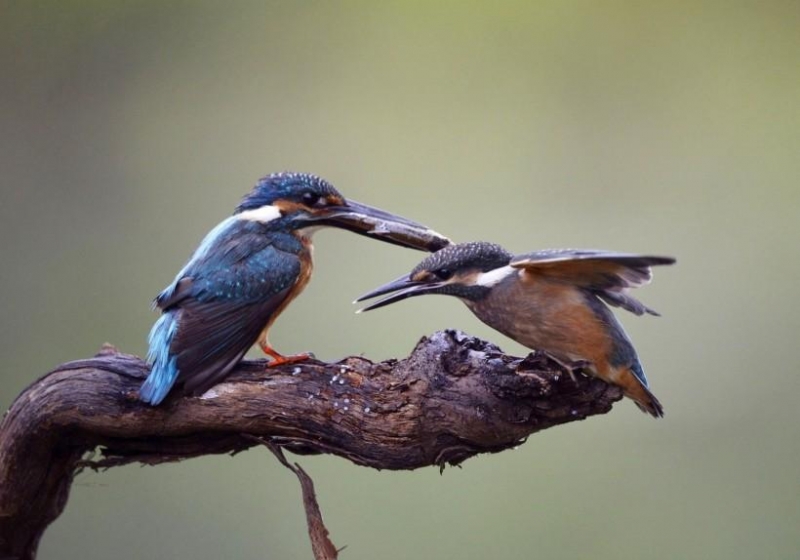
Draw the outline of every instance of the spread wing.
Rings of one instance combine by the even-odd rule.
[[[648,256],[597,250],[575,249],[550,249],[517,256],[512,259],[510,266],[553,280],[577,285],[594,293],[610,305],[621,307],[637,315],[648,313],[654,315],[659,314],[628,294],[627,290],[647,284],[652,278],[651,266],[673,264],[676,260],[670,257]]]
[[[178,379],[187,393],[199,393],[219,382],[242,358],[289,296],[301,271],[301,263],[298,255],[278,249],[262,236],[240,236],[229,243],[223,240],[214,248],[213,257],[200,255],[189,263],[179,279],[155,301],[166,312],[174,312],[177,320],[177,330],[170,344],[170,354],[177,359]]]

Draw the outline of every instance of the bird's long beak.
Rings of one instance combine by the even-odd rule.
[[[349,230],[359,234],[380,239],[387,242],[411,248],[433,252],[438,250],[450,244],[450,240],[426,226],[376,208],[347,199],[344,205],[328,207],[318,215],[316,221],[324,224]]]
[[[408,274],[377,288],[357,298],[354,303],[370,299],[387,294],[392,294],[384,298],[357,311],[359,313],[382,307],[398,301],[412,297],[436,292],[443,284],[442,282],[420,282],[411,280]]]

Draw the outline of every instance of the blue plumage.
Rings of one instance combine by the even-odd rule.
[[[200,394],[226,377],[255,342],[278,364],[307,359],[307,355],[285,357],[269,346],[266,333],[276,317],[303,289],[311,276],[311,232],[322,226],[338,227],[400,245],[427,250],[437,249],[450,242],[424,226],[344,198],[332,185],[315,176],[296,173],[277,173],[261,179],[235,210],[234,215],[222,221],[207,234],[188,262],[154,301],[163,314],[150,331],[148,361],[153,369],[140,390],[141,400],[156,406],[176,387],[189,394]],[[374,231],[378,223],[382,226],[379,232]]]
[[[147,360],[152,367],[152,371],[140,389],[140,399],[151,405],[157,405],[164,399],[174,384],[178,376],[177,358],[169,352],[172,340],[177,330],[178,323],[175,316],[177,312],[169,312],[162,315],[152,328],[148,337],[149,349]]]
[[[649,384],[645,373],[641,364],[637,358],[634,362],[630,367],[631,370],[645,388],[649,389]]]
[[[310,255],[296,235],[279,231],[275,225],[240,219],[235,216],[225,220],[208,233],[191,258],[168,287],[159,294],[154,303],[165,312],[152,328],[149,338],[148,362],[153,369],[140,391],[141,400],[153,405],[159,404],[178,381],[196,392],[201,392],[227,374],[253,344],[300,275],[304,257],[310,265]]]

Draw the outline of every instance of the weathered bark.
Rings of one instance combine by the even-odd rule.
[[[232,376],[200,397],[170,397],[161,407],[149,407],[136,400],[136,391],[149,370],[141,360],[108,347],[94,358],[64,364],[32,384],[16,399],[0,425],[0,558],[33,559],[43,530],[63,511],[74,475],[85,466],[106,467],[133,462],[153,464],[209,454],[239,452],[263,442],[300,454],[331,453],[357,464],[380,469],[410,469],[459,463],[479,453],[497,452],[519,445],[533,432],[611,410],[612,403],[622,397],[619,389],[594,378],[570,375],[543,354],[534,354],[523,360],[503,355],[497,347],[453,330],[422,339],[408,359],[378,363],[354,356],[333,365],[315,361],[264,371],[264,362],[243,362]],[[99,449],[99,460],[85,461],[87,454]]]

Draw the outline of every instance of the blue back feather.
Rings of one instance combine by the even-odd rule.
[[[153,308],[158,307],[160,303],[170,299],[173,295],[177,287],[178,283],[187,273],[191,268],[209,256],[211,249],[214,245],[236,222],[235,217],[230,217],[217,224],[203,239],[200,244],[184,267],[178,272],[173,280],[155,299],[153,303]]]
[[[649,388],[648,381],[635,349],[626,332],[613,313],[595,294],[585,293],[585,300],[597,317],[605,324],[612,339],[612,345],[609,360],[610,364],[615,367],[628,367],[642,384],[645,388]]]
[[[166,396],[174,384],[178,376],[177,357],[170,354],[170,346],[177,331],[178,323],[176,315],[179,311],[173,310],[164,313],[153,326],[148,337],[149,348],[146,362],[151,365],[151,373],[140,388],[140,399],[152,405],[158,405]],[[190,268],[209,255],[211,249],[218,240],[226,232],[236,223],[236,219],[232,217],[223,221],[213,228],[204,238],[188,262],[178,273],[171,284],[158,295],[154,302],[154,307],[172,297],[180,280],[184,277]]]
[[[630,369],[639,380],[645,388],[649,388],[648,381],[642,366],[638,359],[635,359],[634,363],[631,365]]]
[[[157,405],[164,399],[174,384],[178,376],[177,358],[170,354],[170,346],[177,329],[176,311],[171,311],[163,314],[151,329],[148,340],[149,346],[147,361],[151,366],[151,372],[140,389],[140,399],[152,405]]]
[[[297,254],[303,247],[294,235],[279,231],[283,221],[276,220],[267,225],[242,219],[235,215],[217,224],[204,238],[189,260],[172,281],[156,298],[155,304],[165,312],[153,326],[149,335],[149,349],[147,359],[152,368],[151,373],[140,388],[140,400],[157,406],[167,395],[177,380],[179,373],[176,356],[171,353],[172,343],[178,331],[181,303],[170,302],[175,295],[181,280],[188,277],[194,281],[185,296],[202,303],[238,302],[250,303],[268,299],[289,287],[299,275],[299,261],[283,268],[274,260],[277,253]],[[281,186],[288,188],[282,181],[309,180],[313,178],[294,174],[267,177],[274,182],[280,179]],[[215,345],[208,345],[206,357],[211,358],[230,341],[222,340]],[[247,266],[234,266],[245,259],[249,260]],[[272,231],[269,237],[264,236],[265,227]],[[274,187],[264,189],[274,194]]]

